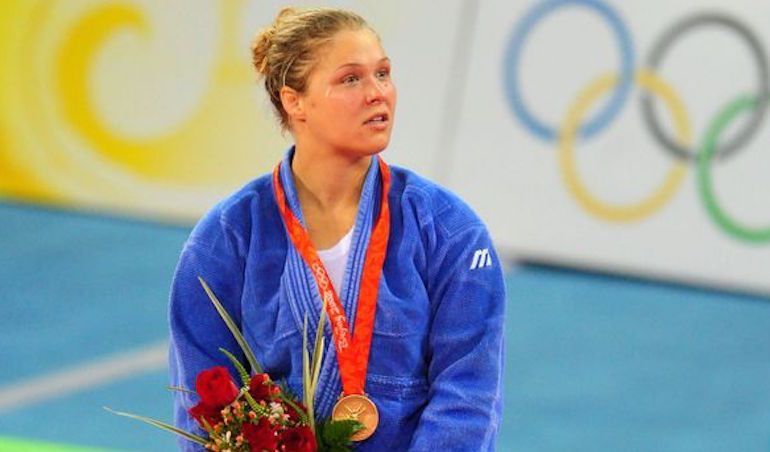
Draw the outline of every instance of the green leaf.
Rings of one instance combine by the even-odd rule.
[[[317,382],[319,377],[325,341],[324,340],[324,325],[326,317],[326,301],[324,301],[322,306],[317,328],[316,332],[313,356],[312,359],[312,365],[313,373],[311,381],[311,394],[314,399],[317,386]]]
[[[269,415],[269,409],[266,408],[260,405],[247,390],[242,392],[252,410],[257,413],[259,417],[263,417]]]
[[[229,358],[232,363],[239,373],[239,374],[244,386],[249,386],[250,381],[250,377],[247,371],[236,357],[230,352],[223,348],[218,349]]]
[[[327,443],[343,443],[347,444],[351,443],[350,439],[355,433],[363,429],[365,427],[358,421],[350,419],[346,419],[347,420],[332,421],[326,424],[324,431],[323,439]]]
[[[332,452],[345,452],[351,450],[353,443],[350,438],[358,431],[364,428],[362,424],[356,420],[348,419],[349,420],[331,421],[328,420],[319,424],[316,436],[319,447],[319,451]]]
[[[308,321],[306,312],[304,319],[303,328],[302,355],[303,369],[302,373],[303,391],[305,406],[307,407],[311,430],[315,433],[314,406],[314,399],[311,390],[311,376],[310,360],[308,355],[307,342],[307,325]]]
[[[179,429],[174,426],[158,420],[151,418],[113,410],[105,406],[104,409],[114,414],[121,416],[132,418],[156,427],[176,434],[189,440],[205,446],[207,442],[206,438],[186,432],[186,431]]]
[[[258,363],[251,349],[235,323],[226,311],[220,302],[204,280],[198,275],[198,279],[213,304],[230,331],[243,351],[246,358],[250,365],[253,372],[258,373],[263,373],[262,367]]]
[[[216,433],[214,429],[209,423],[203,415],[200,419],[200,420],[203,425],[204,430],[208,433],[211,438],[216,438]]]
[[[310,393],[312,398],[314,399],[317,387],[317,383],[319,378],[321,366],[321,362],[320,357],[323,353],[323,349],[325,341],[323,337],[318,342],[316,348],[316,352],[313,357],[312,364],[313,374],[311,378],[311,384]]]
[[[314,400],[322,362],[323,351],[325,342],[323,332],[325,320],[326,301],[324,301],[322,306],[316,331],[312,361],[308,355],[307,346],[307,313],[306,313],[303,326],[303,385],[305,404],[307,408],[311,428],[315,433],[315,423]]]
[[[165,388],[169,390],[176,391],[191,394],[197,394],[196,392],[185,388],[173,386],[168,386]]]

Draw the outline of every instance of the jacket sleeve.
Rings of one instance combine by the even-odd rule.
[[[169,355],[169,369],[171,385],[195,391],[196,376],[201,371],[214,366],[228,366],[232,375],[237,375],[224,354],[219,351],[220,347],[227,350],[244,362],[243,355],[237,343],[217,312],[200,284],[198,277],[203,278],[237,324],[241,323],[240,303],[242,291],[244,266],[238,244],[238,238],[227,225],[216,215],[210,214],[197,225],[184,247],[173,278],[169,307],[170,346]],[[174,426],[191,433],[206,436],[195,420],[189,415],[188,410],[199,402],[197,395],[173,391]],[[180,451],[203,451],[203,447],[180,437],[179,441]]]
[[[436,264],[430,277],[429,292],[431,299],[433,320],[428,339],[428,370],[429,400],[422,414],[410,447],[412,451],[454,450],[459,451],[494,451],[501,419],[502,399],[502,375],[504,346],[503,325],[505,291],[501,265],[485,227],[477,224],[454,236],[432,257]]]

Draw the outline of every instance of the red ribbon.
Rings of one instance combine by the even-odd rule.
[[[276,200],[288,234],[293,244],[311,270],[317,284],[321,299],[325,303],[333,334],[344,395],[364,394],[364,390],[376,308],[379,283],[386,252],[390,229],[390,213],[387,195],[390,187],[390,172],[388,166],[378,158],[382,179],[381,209],[367,248],[359,292],[354,334],[351,335],[344,309],[331,283],[329,276],[306,230],[288,206],[279,176],[280,164],[273,170],[273,184]]]

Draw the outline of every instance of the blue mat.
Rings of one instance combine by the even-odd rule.
[[[770,300],[538,266],[518,266],[507,274],[508,289],[505,411],[499,450],[507,451],[770,451]],[[165,308],[170,280],[180,248],[190,229],[0,203],[0,289],[3,311],[0,321],[0,387],[112,355],[149,346],[166,338]],[[103,411],[102,405],[170,420],[171,410],[165,371],[159,369],[0,413],[0,436],[19,437],[117,450],[165,451],[174,449],[175,440],[171,435]]]

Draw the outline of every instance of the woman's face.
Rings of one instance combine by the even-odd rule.
[[[317,63],[309,76],[306,91],[300,97],[303,108],[303,138],[318,146],[353,157],[360,157],[375,154],[385,149],[389,142],[393,124],[396,101],[396,89],[391,78],[391,64],[375,35],[367,29],[353,31],[342,31],[336,34],[332,41],[319,51]]]

